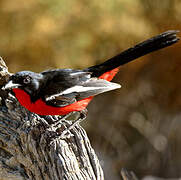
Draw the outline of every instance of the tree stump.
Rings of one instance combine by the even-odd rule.
[[[21,106],[14,96],[10,93],[1,89],[0,92],[1,103],[0,108],[0,180],[49,180],[77,180],[75,179],[84,180],[95,179],[100,180],[104,179],[103,172],[98,159],[92,147],[85,131],[81,126],[77,125],[72,129],[70,131],[73,136],[62,139],[61,134],[65,129],[71,125],[71,121],[69,121],[57,116],[39,116],[30,112]],[[9,73],[5,64],[1,58],[0,60],[0,86],[2,87],[6,83],[10,73]]]

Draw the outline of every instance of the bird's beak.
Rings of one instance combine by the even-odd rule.
[[[22,85],[14,83],[13,83],[11,79],[2,89],[7,90],[5,89],[10,89],[17,88]]]

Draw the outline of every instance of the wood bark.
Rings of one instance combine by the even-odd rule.
[[[61,134],[63,130],[70,126],[72,122],[57,116],[50,116],[42,117],[30,112],[21,106],[14,96],[10,93],[1,89],[0,94],[1,105],[0,106],[0,180],[63,180],[87,180],[91,179],[104,180],[103,172],[98,159],[93,148],[92,147],[85,131],[80,125],[76,125],[73,129],[69,130],[73,136],[65,138],[61,138]],[[0,59],[0,86],[2,87],[6,82],[10,74],[8,71],[6,66],[2,59]]]

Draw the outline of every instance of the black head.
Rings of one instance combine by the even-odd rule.
[[[9,78],[9,82],[6,84],[4,88],[7,89],[20,88],[24,90],[31,95],[35,95],[39,92],[40,88],[41,84],[42,86],[43,75],[41,74],[29,71],[22,71],[14,74]]]

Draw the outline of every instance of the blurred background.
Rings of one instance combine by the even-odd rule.
[[[0,3],[0,54],[8,65],[10,72],[15,72],[23,70],[32,70],[38,72],[48,69],[55,68],[84,68],[101,62],[115,55],[133,45],[155,35],[170,29],[176,29],[181,30],[181,0],[104,0],[100,1],[94,0],[81,0],[77,1],[69,0],[30,0],[26,1],[22,0],[2,0]],[[87,120],[82,123],[86,130],[90,138],[92,144],[101,162],[105,175],[105,179],[117,180],[120,179],[120,171],[122,167],[132,170],[140,178],[148,178],[148,175],[165,178],[177,178],[181,177],[181,113],[181,85],[180,81],[181,65],[181,42],[173,46],[148,55],[121,67],[120,71],[114,80],[122,85],[121,89],[97,96],[91,103],[88,108],[89,112]]]

